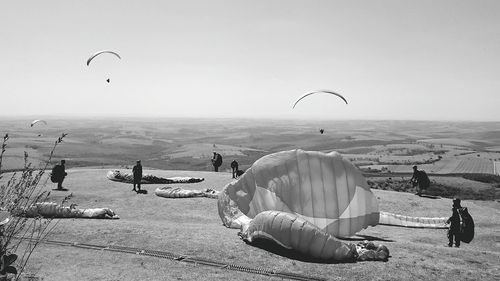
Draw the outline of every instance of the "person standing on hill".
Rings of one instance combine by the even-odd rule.
[[[139,192],[141,189],[142,170],[141,160],[137,160],[135,165],[132,170],[133,174],[133,191]],[[137,186],[137,191],[136,188],[136,184]]]
[[[452,210],[452,216],[446,222],[451,224],[450,225],[447,235],[449,240],[448,246],[452,248],[453,242],[454,239],[455,241],[455,247],[460,247],[460,228],[461,220],[459,212],[461,208],[461,203],[460,205],[461,200],[457,198],[456,197],[453,201]]]
[[[422,194],[422,190],[423,190],[427,189],[430,185],[430,181],[425,171],[417,169],[417,166],[413,166],[413,175],[410,181],[412,184],[415,189],[416,187],[417,192],[416,194],[420,196]]]
[[[238,170],[238,166],[239,168],[238,162],[235,160],[234,159],[231,163],[232,174],[232,178],[235,179],[238,175],[237,176]]]
[[[55,165],[52,170],[51,177],[51,181],[55,183],[57,183],[57,190],[61,191],[62,190],[66,190],[62,185],[63,182],[67,174],[65,171],[65,160],[61,160],[60,163],[60,164]]]
[[[217,172],[218,172],[218,168],[222,165],[222,156],[218,153],[214,151],[213,154],[213,158],[211,160],[212,164],[214,167],[214,171]]]

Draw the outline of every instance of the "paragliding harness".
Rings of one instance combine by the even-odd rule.
[[[222,157],[218,152],[212,160],[213,167],[214,166],[219,167],[223,164]]]
[[[459,236],[461,241],[466,243],[470,243],[473,240],[474,236],[474,223],[473,219],[469,213],[468,214],[468,210],[466,207],[458,208],[458,212],[460,217],[460,231],[459,229],[460,236]]]
[[[243,170],[239,170],[239,168],[236,172],[236,176],[237,178],[244,174],[246,172]]]
[[[62,177],[61,173],[61,169],[62,167],[58,164],[56,164],[52,169],[50,176],[50,178],[51,182],[56,183],[58,183],[61,177]]]
[[[421,189],[427,189],[430,185],[430,180],[428,176],[425,171],[421,170],[419,171],[418,184]]]

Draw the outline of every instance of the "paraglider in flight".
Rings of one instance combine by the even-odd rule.
[[[96,57],[102,54],[107,53],[112,54],[121,59],[120,55],[118,53],[111,51],[107,50],[104,50],[97,52],[92,55],[92,56],[88,58],[87,62],[87,66],[89,66],[91,61]],[[107,83],[110,83],[110,78],[106,79]]]
[[[318,90],[320,91],[315,91],[307,93],[298,98],[293,105],[293,108],[295,108],[295,107],[299,101],[300,101],[304,98],[313,94],[320,93],[325,93],[335,95],[342,99],[346,104],[348,104],[347,100],[341,95],[332,91],[326,90]]]
[[[103,51],[99,51],[93,54],[92,56],[88,58],[87,62],[87,66],[89,66],[90,62],[96,57],[99,55],[106,53],[112,54],[119,58],[120,59],[121,59],[120,55],[115,52],[107,50],[101,50]]]
[[[47,125],[47,122],[43,120],[35,119],[37,120],[32,121],[30,125],[30,127],[32,127],[36,124],[42,122],[40,123],[45,123],[43,124]]]

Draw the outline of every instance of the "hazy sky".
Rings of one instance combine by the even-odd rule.
[[[294,118],[464,120],[500,121],[500,1],[460,0],[329,1],[253,0],[141,1],[0,0],[0,116],[30,115],[35,116],[137,116]],[[317,95],[306,98],[292,111],[292,104],[301,94],[317,89],[331,89],[345,96],[350,105],[331,95]],[[101,55],[87,67],[86,60],[92,53],[105,49],[114,50],[122,56],[121,60],[111,55]]]

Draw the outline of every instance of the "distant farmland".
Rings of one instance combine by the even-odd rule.
[[[500,162],[496,162],[496,165],[494,161],[482,158],[448,158],[435,162],[431,164],[424,164],[418,165],[419,169],[423,169],[429,173],[440,174],[465,173],[469,173],[498,174],[500,169]],[[392,172],[412,172],[412,165],[382,165]],[[378,169],[381,169],[381,165],[372,165]],[[495,171],[495,167],[496,166],[496,173]]]

